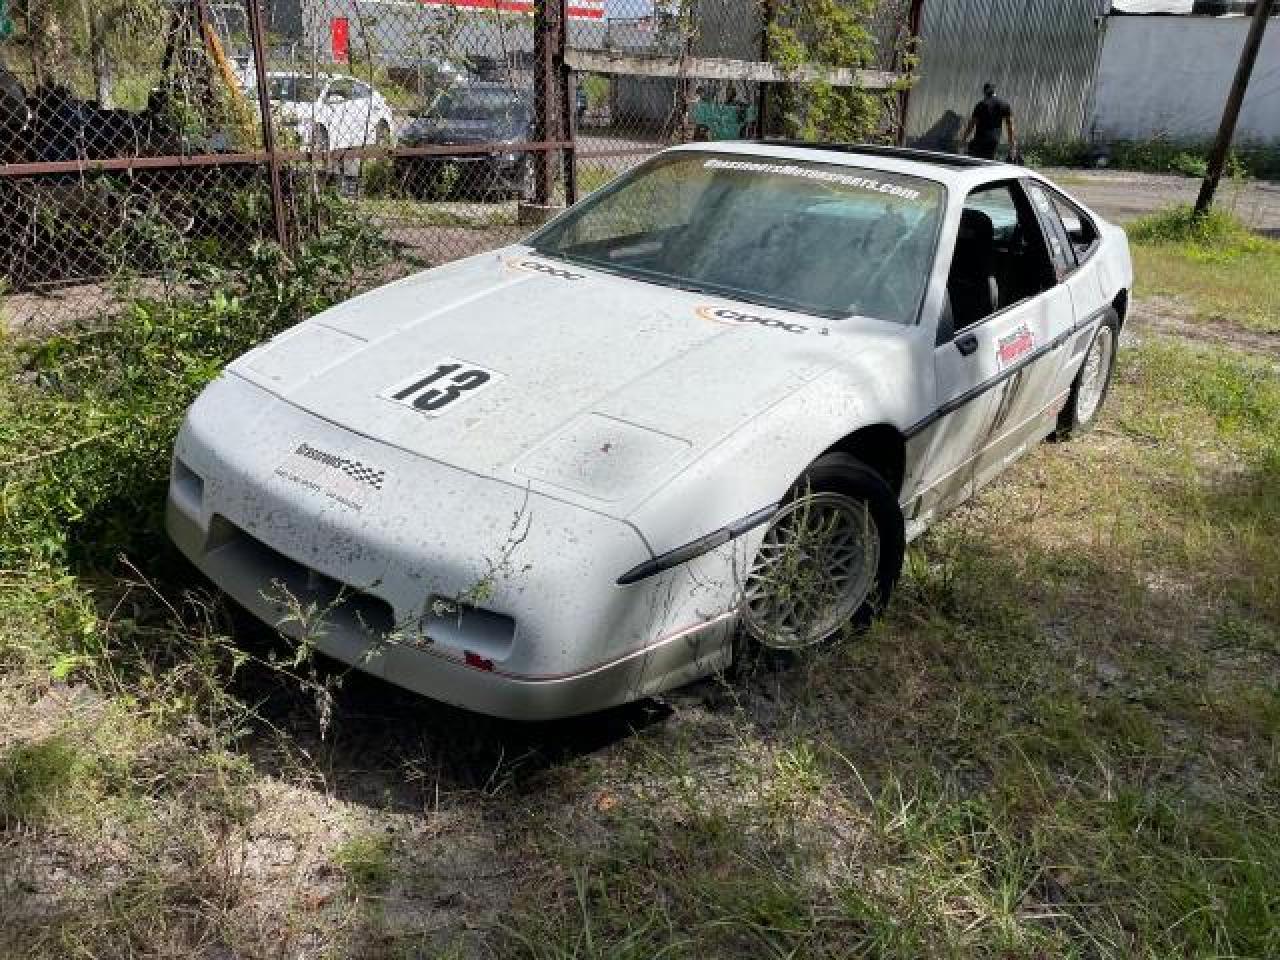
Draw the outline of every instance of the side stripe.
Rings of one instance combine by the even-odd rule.
[[[687,562],[712,550],[771,520],[780,505],[775,503],[761,509],[726,526],[639,564],[621,575],[616,582],[619,586],[630,585]],[[919,433],[943,417],[970,402],[1014,375],[1036,360],[1061,346],[1078,333],[1102,317],[1111,309],[1110,305],[1095,312],[1049,343],[1024,357],[1014,364],[970,390],[949,401],[903,432],[908,439]]]
[[[620,586],[632,584],[684,563],[716,548],[769,521],[778,509],[779,504],[772,504],[713,532],[639,564],[620,576],[616,582]]]
[[[1112,309],[1110,305],[1096,311],[1050,342],[1021,358],[1015,363],[967,391],[944,403],[935,410],[905,430],[904,435],[909,439],[923,431],[943,417],[973,401],[1047,354],[1057,349],[1081,331],[1105,316]]]

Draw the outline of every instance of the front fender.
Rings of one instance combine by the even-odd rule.
[[[905,379],[893,375],[889,366],[882,374],[849,379],[849,371],[836,368],[787,397],[739,429],[640,504],[627,518],[659,557],[690,542],[730,527],[781,501],[805,468],[824,452],[860,428],[885,423],[901,430],[918,412],[901,388]]]

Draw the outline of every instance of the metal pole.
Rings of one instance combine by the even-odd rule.
[[[555,23],[560,0],[535,0],[533,25],[534,33],[534,71],[535,139],[541,141],[556,139],[555,133],[556,99],[556,74],[554,62],[557,41]],[[554,191],[554,173],[550,155],[544,151],[534,154],[535,186],[535,202],[540,205],[550,205]]]
[[[776,7],[775,0],[763,0],[761,18],[760,60],[764,63],[770,63],[771,49],[769,30],[776,17]],[[758,85],[757,99],[756,138],[762,139],[766,138],[768,127],[767,120],[769,103],[770,85],[762,80]]]
[[[1244,98],[1275,0],[1256,0],[1253,17],[1236,72],[1226,103],[1219,130],[1208,163],[1208,171],[1201,187],[1195,208],[1195,217],[1201,217],[1208,213],[1221,178]]]
[[[568,0],[558,0],[558,18],[559,26],[556,53],[561,95],[561,129],[570,145],[562,152],[565,184],[565,200],[567,206],[577,202],[576,152],[577,126],[576,77],[566,58],[568,42]]]
[[[262,20],[260,0],[247,0],[256,82],[263,134],[263,148],[267,155],[273,214],[278,241],[283,250],[290,250],[288,225],[280,174],[280,158],[277,150],[267,75],[265,34]]]
[[[905,71],[907,83],[898,91],[898,128],[896,132],[896,142],[899,147],[906,145],[907,115],[909,109],[911,84],[914,80],[914,67],[909,71]],[[907,19],[907,29],[908,37],[906,43],[911,56],[918,56],[920,27],[924,0],[912,0]],[[903,65],[900,51],[895,51],[894,65],[899,71]]]

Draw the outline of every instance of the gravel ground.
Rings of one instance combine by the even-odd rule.
[[[1075,169],[1046,169],[1044,173],[1105,217],[1121,223],[1176,203],[1194,203],[1201,181],[1190,177],[1120,171],[1091,171]],[[1256,230],[1280,238],[1280,182],[1262,181],[1223,181],[1216,199],[1218,205],[1232,212]]]

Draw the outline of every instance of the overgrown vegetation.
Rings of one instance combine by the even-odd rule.
[[[1195,217],[1192,207],[1182,206],[1140,219],[1128,226],[1138,275],[1145,279],[1146,292],[1181,298],[1191,305],[1199,318],[1210,323],[1234,325],[1263,333],[1280,333],[1280,287],[1275,278],[1280,275],[1280,241],[1254,234],[1228,213],[1215,209],[1203,218]]]
[[[1127,351],[1110,421],[1089,441],[1042,450],[975,506],[948,521],[912,553],[900,597],[872,636],[681,710],[678,722],[648,729],[606,757],[564,777],[566,796],[538,821],[532,844],[561,877],[554,908],[546,910],[544,890],[527,895],[506,946],[524,957],[771,956],[841,957],[1272,956],[1280,946],[1279,763],[1280,606],[1274,457],[1280,446],[1280,378],[1273,365],[1157,340]]]
[[[1207,170],[1207,159],[1211,146],[1209,142],[1187,142],[1158,139],[1142,141],[1120,141],[1104,144],[1095,144],[1079,139],[1033,139],[1023,143],[1024,160],[1028,165],[1038,167],[1092,167],[1103,164],[1109,168],[1157,173],[1175,173],[1190,177],[1203,177]],[[1273,146],[1238,146],[1229,153],[1226,170],[1227,176],[1265,179],[1280,179],[1280,149]]]
[[[870,28],[880,4],[877,0],[793,0],[775,6],[773,18],[767,25],[767,59],[786,70],[811,65],[863,68],[872,66],[877,60],[877,41]],[[810,83],[773,85],[770,96],[775,101],[765,122],[785,136],[820,141],[875,141],[886,134],[885,109],[895,95],[856,87],[837,87],[824,81]],[[914,51],[904,51],[904,59],[909,61]]]
[[[547,727],[515,727],[456,712],[354,676],[316,711],[315,691],[263,633],[234,618],[167,549],[158,524],[174,429],[193,394],[244,347],[366,284],[387,250],[376,232],[333,207],[325,234],[288,260],[270,245],[256,245],[234,269],[182,259],[160,287],[147,286],[120,317],[38,343],[0,343],[0,887],[0,957],[190,957],[1060,957],[1274,956],[1280,953],[1280,401],[1280,373],[1271,361],[1134,330],[1103,425],[1081,441],[1045,446],[911,550],[898,598],[869,636],[734,680],[708,682],[656,704]],[[1244,285],[1258,269],[1252,239],[1222,217],[1195,224],[1178,210],[1134,227],[1145,291],[1200,265],[1187,250],[1239,250],[1218,266]]]

